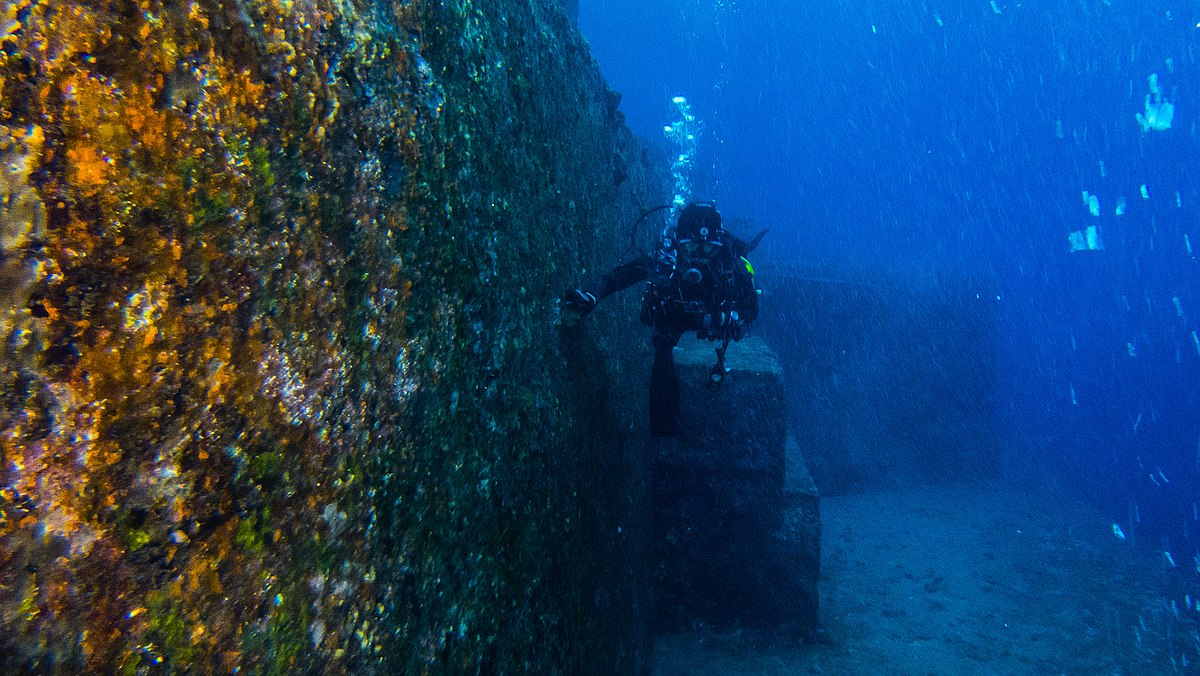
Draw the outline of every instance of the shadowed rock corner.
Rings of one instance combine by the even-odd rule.
[[[781,369],[776,355],[760,339],[752,338],[729,346],[726,365],[730,370],[722,386],[709,387],[709,373],[716,359],[712,343],[685,340],[675,352],[683,402],[683,434],[679,439],[656,442],[654,476],[655,540],[658,630],[673,631],[701,623],[716,626],[737,626],[808,638],[818,629],[819,499],[798,446],[788,435]]]

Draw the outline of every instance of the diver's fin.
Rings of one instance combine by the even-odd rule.
[[[753,251],[758,245],[765,235],[770,231],[768,227],[760,232],[746,244],[745,254],[747,254]]]

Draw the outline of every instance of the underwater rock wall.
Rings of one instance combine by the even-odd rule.
[[[669,193],[631,137],[584,43],[557,2],[282,0],[14,0],[0,17],[0,209],[0,451],[0,663],[4,670],[132,673],[167,667],[192,671],[446,673],[634,673],[646,670],[648,633],[637,617],[646,578],[615,524],[633,541],[642,497],[623,473],[639,471],[629,429],[639,396],[616,389],[639,352],[631,312],[610,314],[604,332],[557,328],[555,297],[593,268],[616,261],[638,209]]]
[[[822,496],[859,490],[936,482],[947,483],[975,482],[997,477],[1002,469],[995,419],[996,345],[1000,332],[995,293],[989,280],[952,277],[928,278],[857,274],[838,280],[836,271],[814,275],[784,271],[765,282],[764,301],[777,310],[760,322],[768,342],[778,350],[787,381],[790,427]]]

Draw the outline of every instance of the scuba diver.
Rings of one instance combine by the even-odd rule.
[[[674,437],[680,435],[680,395],[672,351],[684,333],[695,331],[698,338],[722,343],[716,349],[718,360],[711,373],[710,385],[719,385],[725,374],[724,355],[730,341],[740,340],[758,313],[758,293],[754,285],[753,268],[745,257],[765,235],[765,230],[747,244],[723,228],[719,212],[711,202],[694,202],[681,211],[675,228],[664,232],[660,248],[655,256],[644,254],[617,267],[591,284],[566,292],[561,304],[581,315],[590,313],[600,300],[643,280],[647,280],[640,317],[642,323],[653,328],[652,344],[655,350],[649,393],[651,434],[655,437]]]

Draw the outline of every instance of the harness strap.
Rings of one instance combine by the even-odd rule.
[[[711,389],[720,386],[723,381],[726,372],[725,361],[725,354],[731,340],[731,335],[727,332],[725,337],[721,345],[715,349],[717,356],[717,361],[711,371],[708,385]]]

